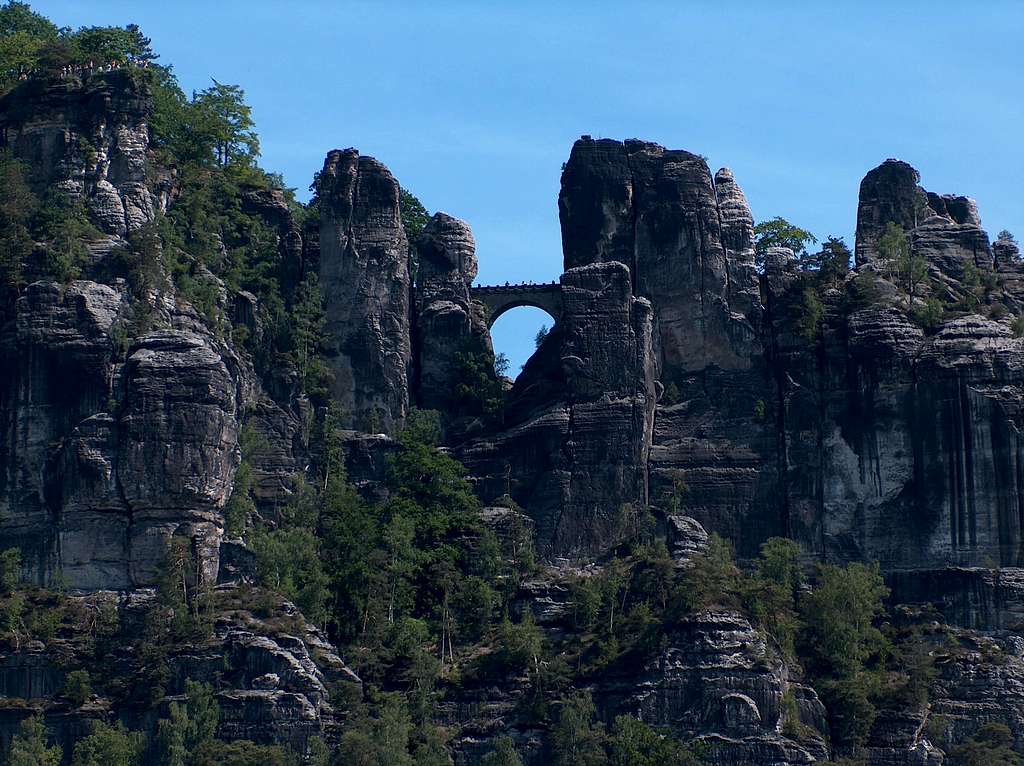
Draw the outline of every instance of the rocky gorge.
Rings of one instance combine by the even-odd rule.
[[[882,162],[861,181],[853,264],[827,281],[788,248],[758,249],[754,217],[731,170],[711,170],[702,156],[638,140],[578,139],[564,165],[557,205],[564,247],[556,322],[513,383],[494,372],[487,308],[473,292],[478,263],[470,224],[439,211],[414,232],[405,230],[402,187],[384,164],[351,148],[329,151],[315,183],[317,217],[302,218],[279,190],[246,186],[236,209],[258,223],[260,251],[279,283],[285,314],[298,315],[306,284],[317,283],[320,339],[285,358],[261,296],[236,287],[169,236],[147,246],[146,233],[171,215],[188,217],[186,179],[153,142],[154,92],[137,72],[115,69],[76,81],[31,79],[0,98],[0,148],[23,165],[32,191],[80,200],[91,228],[78,273],[63,280],[29,264],[0,326],[0,526],[5,548],[19,551],[18,578],[33,609],[60,604],[50,629],[12,628],[0,652],[0,739],[6,749],[25,718],[38,713],[68,757],[93,720],[116,720],[144,732],[187,694],[189,680],[213,681],[220,714],[216,737],[284,747],[308,763],[345,737],[367,692],[357,655],[260,578],[259,529],[285,529],[302,480],[319,483],[318,435],[328,419],[338,428],[345,478],[367,503],[398,496],[387,477],[415,412],[438,411],[442,454],[464,465],[484,524],[502,545],[526,531],[538,560],[509,596],[510,625],[527,621],[555,648],[580,639],[580,584],[603,577],[643,528],[664,541],[672,559],[660,583],[690,569],[720,538],[748,565],[771,537],[797,542],[801,567],[876,562],[888,589],[886,626],[915,634],[930,656],[926,703],[880,702],[858,747],[840,753],[836,713],[801,662],[740,603],[701,604],[666,621],[656,641],[639,641],[593,671],[563,672],[536,654],[517,672],[466,661],[439,679],[429,718],[445,731],[448,763],[481,764],[496,736],[509,734],[525,764],[552,763],[553,714],[535,711],[572,691],[588,691],[600,722],[627,715],[688,745],[707,763],[742,766],[826,763],[848,755],[874,766],[937,765],[989,723],[1003,724],[1024,753],[1024,540],[1024,342],[1014,320],[1024,314],[1024,264],[1012,239],[991,240],[971,199],[924,190],[918,170],[896,159]],[[205,632],[165,641],[158,660],[139,640],[156,615],[183,606],[167,600],[169,580],[206,623]],[[899,226],[921,266],[920,287],[906,291],[882,244],[891,225]],[[115,680],[76,705],[64,692],[68,673],[86,666]],[[237,248],[225,239],[210,245],[224,264],[259,238]],[[379,684],[389,691],[418,689],[410,671]],[[321,392],[305,387],[314,355],[325,370]],[[459,653],[498,656],[497,647],[466,639]],[[147,253],[146,272],[120,268],[126,253]],[[446,663],[444,618],[440,635],[425,642]],[[946,307],[938,317],[919,320],[930,299]],[[231,514],[243,493],[249,502],[240,526]]]

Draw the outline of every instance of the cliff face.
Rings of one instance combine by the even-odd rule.
[[[411,246],[401,220],[399,183],[382,164],[353,150],[329,152],[318,183],[319,232],[302,227],[279,192],[246,189],[239,205],[274,235],[281,302],[291,306],[306,275],[318,267],[324,302],[329,397],[341,413],[348,478],[368,499],[387,499],[386,470],[411,404],[441,411],[452,427],[446,448],[467,465],[480,498],[522,508],[487,508],[484,516],[531,529],[545,567],[515,593],[516,607],[532,612],[552,642],[571,634],[572,583],[630,540],[650,509],[671,546],[675,568],[686,567],[716,531],[749,557],[772,534],[798,539],[807,561],[880,561],[898,601],[931,607],[951,626],[934,645],[942,664],[932,685],[933,709],[944,717],[925,734],[926,711],[883,710],[864,749],[871,764],[937,764],[936,743],[947,749],[996,717],[1024,737],[1019,628],[1024,609],[1022,543],[1024,344],[1011,329],[1011,314],[1024,312],[1024,274],[1013,242],[990,244],[972,200],[924,191],[914,168],[891,159],[866,175],[861,187],[854,272],[826,286],[782,248],[766,252],[763,274],[755,266],[753,215],[731,170],[712,172],[700,156],[643,142],[583,139],[572,148],[558,199],[566,269],[559,282],[561,316],[511,388],[501,414],[466,424],[456,395],[468,354],[490,355],[486,311],[470,294],[477,267],[473,234],[466,223],[438,212]],[[0,535],[21,550],[26,581],[69,586],[76,610],[96,611],[110,598],[125,627],[116,657],[122,683],[135,683],[146,669],[132,641],[151,611],[172,542],[183,542],[196,566],[182,587],[219,587],[210,636],[179,641],[168,653],[167,695],[181,695],[186,677],[215,677],[224,737],[288,744],[303,753],[313,735],[336,739],[344,720],[335,684],[361,684],[321,634],[288,603],[250,603],[255,552],[230,532],[224,510],[244,473],[251,478],[252,520],[274,529],[310,458],[309,429],[322,418],[298,383],[297,363],[281,354],[261,366],[247,340],[268,338],[257,297],[208,275],[213,305],[202,311],[171,282],[162,253],[146,290],[108,274],[119,243],[169,204],[171,171],[155,166],[149,144],[150,95],[126,73],[112,72],[79,85],[31,83],[3,100],[0,116],[4,145],[29,164],[36,189],[80,196],[103,233],[78,280],[28,283],[0,331]],[[668,625],[660,641],[588,682],[605,719],[625,711],[684,739],[705,742],[724,766],[815,763],[828,758],[828,714],[797,668],[736,610],[698,609]],[[460,764],[479,762],[483,732],[516,725],[533,763],[545,763],[544,726],[524,717],[527,680],[484,679],[474,688],[449,687],[434,716],[451,724]],[[67,656],[85,656],[85,623],[69,623],[51,640],[0,649],[0,695],[53,700],[63,687]],[[66,744],[81,734],[92,717],[116,715],[144,729],[154,721],[134,700],[105,700],[75,712],[47,703],[48,724]],[[901,225],[929,276],[910,299],[879,246],[889,223]],[[0,740],[11,737],[28,704],[0,714]],[[807,332],[807,290],[821,303],[821,319]],[[947,315],[920,319],[930,297],[948,306]]]
[[[152,97],[129,69],[90,76],[81,88],[62,81],[34,80],[4,96],[0,103],[0,146],[7,147],[31,169],[30,178],[38,192],[56,189],[84,199],[97,226],[110,235],[123,235],[139,228],[168,206],[172,177],[164,172],[158,180],[147,179],[149,139],[148,123],[152,109]]]
[[[591,558],[625,533],[624,506],[640,509],[647,503],[646,463],[650,442],[655,396],[650,303],[633,295],[628,267],[612,261],[569,269],[560,279],[564,313],[515,382],[505,416],[512,426],[498,434],[462,446],[460,456],[480,481],[480,491],[486,498],[508,494],[525,508],[536,523],[537,541],[542,554],[550,558]]]
[[[965,310],[925,333],[883,278],[870,305],[858,306],[854,279],[824,292],[825,322],[820,340],[809,342],[796,330],[809,277],[780,251],[768,259],[763,303],[753,262],[752,219],[741,191],[728,169],[711,176],[701,159],[644,142],[577,141],[564,172],[559,204],[567,266],[615,258],[630,265],[638,294],[649,299],[653,308],[655,347],[662,387],[648,459],[652,500],[664,502],[672,479],[681,478],[688,488],[683,501],[689,514],[748,549],[770,534],[791,533],[809,550],[832,560],[880,560],[886,569],[934,568],[949,565],[1019,564],[1019,440],[1022,344],[1010,332],[1008,319],[987,317],[993,305],[1016,306],[1015,275],[1019,268],[1011,252],[996,262],[972,200],[930,193],[918,187],[918,173],[904,162],[888,161],[864,177],[858,210],[856,261],[865,275],[895,272],[880,262],[878,243],[888,224],[900,225],[927,266],[931,284],[919,296],[959,302]],[[1001,269],[978,303],[977,273],[991,273]]]
[[[784,314],[774,316],[773,329],[782,375],[791,520],[807,547],[833,559],[877,559],[887,569],[924,569],[954,565],[1011,567],[1020,565],[1020,443],[1018,434],[1024,381],[1023,343],[1012,335],[1004,310],[993,308],[1019,300],[1011,277],[1020,267],[1014,262],[995,272],[989,242],[970,199],[930,194],[917,187],[917,172],[902,162],[888,161],[867,175],[861,187],[856,252],[864,273],[879,267],[878,233],[891,221],[906,228],[914,252],[925,259],[930,277],[929,296],[963,306],[926,333],[906,315],[906,296],[881,298],[862,308],[849,298],[853,288],[829,293],[822,340],[814,349],[798,348]],[[801,283],[780,273],[773,301],[781,306]],[[971,274],[990,274],[987,288]]]
[[[753,264],[752,220],[742,193],[727,169],[720,171],[720,191],[702,157],[640,141],[582,140],[575,143],[563,173],[559,205],[566,268],[613,260],[629,266],[637,295],[648,298],[655,307],[654,345],[662,381],[666,383],[713,366],[727,370],[748,368],[750,355],[758,353],[756,303],[749,299],[759,294]],[[754,313],[750,318],[742,313],[740,306]]]
[[[436,213],[428,223],[415,244],[418,260],[418,270],[415,294],[415,356],[417,372],[415,387],[421,408],[458,411],[459,403],[456,389],[461,355],[477,352],[491,353],[492,349],[483,306],[471,299],[470,288],[477,274],[477,261],[472,231],[466,223],[443,213]]]
[[[777,436],[761,416],[772,392],[761,332],[763,310],[754,262],[753,220],[741,189],[727,168],[712,175],[702,157],[638,141],[583,140],[575,144],[563,172],[559,208],[566,268],[616,259],[629,267],[635,294],[651,302],[653,323],[651,359],[658,379],[659,403],[645,448],[649,501],[664,507],[685,484],[687,514],[736,541],[742,550],[754,550],[764,538],[783,530],[775,479]]]
[[[326,353],[333,375],[332,394],[350,423],[361,430],[394,433],[406,415],[409,404],[408,379],[411,358],[409,248],[399,213],[399,185],[387,168],[372,158],[360,156],[354,149],[329,153],[317,184],[321,203],[320,259],[320,283],[325,296],[326,330],[331,346]]]
[[[290,493],[302,448],[302,402],[295,397],[293,383],[274,384],[274,371],[267,374],[273,399],[254,370],[252,355],[225,333],[219,317],[229,316],[259,335],[258,302],[252,294],[230,294],[222,281],[196,267],[196,275],[212,286],[213,305],[202,314],[171,283],[163,250],[152,252],[151,276],[142,288],[134,275],[116,278],[127,245],[125,238],[168,206],[173,172],[155,164],[150,147],[151,94],[129,71],[114,71],[79,81],[31,80],[3,98],[0,108],[2,143],[26,168],[37,195],[64,194],[84,200],[89,218],[104,236],[88,243],[81,278],[62,284],[45,279],[25,285],[12,311],[0,318],[0,531],[6,548],[19,547],[24,582],[71,590],[60,599],[63,618],[54,637],[0,646],[0,694],[6,702],[0,721],[0,740],[5,748],[24,717],[39,711],[69,759],[73,741],[88,733],[90,721],[120,718],[143,731],[155,726],[154,709],[118,689],[133,689],[154,671],[137,646],[163,613],[152,592],[166,575],[171,541],[181,543],[190,564],[184,587],[212,590],[221,578],[227,595],[252,575],[252,553],[236,540],[226,545],[224,508],[235,483],[243,424],[261,438],[250,459],[255,504],[261,512],[281,506]],[[273,604],[271,619],[263,623],[244,600],[216,606],[210,638],[174,645],[163,663],[168,695],[182,694],[186,678],[216,680],[222,736],[290,744],[299,752],[335,723],[328,684],[358,682],[323,637],[288,603]],[[250,191],[242,205],[276,236],[285,291],[301,280],[306,252],[300,231],[280,193]],[[107,692],[79,709],[58,701],[69,668],[91,666],[99,613],[110,615],[121,631],[111,637]]]

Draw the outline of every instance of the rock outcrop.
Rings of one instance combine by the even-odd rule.
[[[723,188],[719,191],[703,157],[641,141],[593,140],[585,137],[575,143],[563,173],[559,206],[566,269],[590,263],[618,261],[630,266],[636,295],[650,299],[655,311],[654,342],[663,383],[712,366],[722,369],[744,369],[750,366],[749,356],[759,351],[755,326],[742,314],[730,307],[730,296],[746,295],[741,303],[753,310],[750,297],[758,294],[756,275],[753,270],[752,221],[741,191],[726,168],[718,174]]]
[[[480,480],[480,491],[489,498],[511,495],[535,522],[539,549],[548,557],[587,557],[609,545],[622,530],[624,506],[642,507],[647,502],[646,466],[655,402],[654,359],[651,343],[651,310],[648,301],[633,296],[629,268],[616,261],[571,268],[562,277],[563,315],[515,382],[506,416],[509,427],[494,436],[467,444],[459,453]]]
[[[455,388],[458,381],[459,356],[474,353],[492,354],[484,307],[470,298],[470,287],[477,274],[477,262],[472,232],[467,224],[443,213],[436,213],[428,223],[415,244],[418,257],[418,271],[416,288],[415,355],[418,374],[417,391],[420,407],[457,412],[459,405]]]
[[[362,682],[343,662],[318,629],[308,623],[291,603],[268,601],[275,609],[275,620],[259,619],[231,589],[217,593],[219,614],[209,636],[168,647],[163,662],[166,694],[157,710],[138,705],[136,688],[155,668],[141,666],[138,651],[142,625],[160,608],[150,591],[139,591],[127,598],[104,592],[66,598],[60,608],[62,632],[47,642],[37,641],[0,651],[0,695],[5,703],[0,711],[0,746],[7,748],[22,719],[37,712],[42,715],[55,740],[70,754],[75,741],[88,733],[91,720],[121,720],[133,728],[151,734],[145,762],[156,760],[152,749],[157,712],[166,716],[168,705],[184,700],[186,681],[200,679],[213,686],[220,713],[217,735],[224,739],[246,739],[257,743],[285,745],[298,754],[307,753],[311,737],[333,740],[340,718],[330,702],[331,691],[348,689],[358,696]],[[66,678],[71,669],[96,668],[92,645],[98,613],[112,622],[103,629],[116,631],[105,682],[82,706],[61,698]]]
[[[351,150],[329,152],[317,184],[321,210],[320,253],[320,285],[325,297],[327,358],[334,376],[330,391],[350,423],[363,431],[394,433],[406,416],[409,404],[408,375],[411,360],[409,246],[400,218],[398,184],[387,168],[377,161]]]
[[[135,231],[167,207],[171,193],[170,175],[165,175],[156,183],[148,182],[149,121],[152,110],[152,95],[130,69],[90,75],[80,87],[70,87],[62,80],[34,79],[0,98],[0,145],[9,147],[13,155],[27,164],[34,188],[41,193],[54,189],[84,200],[94,221],[106,233],[119,236]]]
[[[1007,320],[982,316],[1000,297],[997,290],[970,284],[968,273],[992,274],[991,252],[972,203],[962,198],[929,194],[917,187],[917,172],[904,163],[888,161],[865,177],[859,210],[857,256],[866,273],[825,296],[825,318],[821,344],[812,348],[794,331],[793,320],[802,311],[799,296],[806,282],[797,275],[770,280],[775,358],[783,401],[788,512],[792,530],[809,551],[838,560],[879,560],[886,570],[924,570],[949,566],[1020,565],[1020,416],[1024,395],[1024,343],[1011,335]],[[926,333],[907,311],[907,299],[869,273],[878,266],[878,238],[890,222],[907,228],[914,253],[923,256],[934,278],[924,289],[946,300],[972,294],[974,303],[960,301],[946,319]]]
[[[1024,343],[1012,315],[1024,315],[1024,268],[1012,238],[991,244],[971,199],[925,191],[914,168],[892,159],[867,174],[861,186],[853,273],[825,284],[786,249],[769,249],[755,265],[754,217],[731,170],[711,171],[702,156],[635,140],[583,140],[573,145],[558,200],[566,269],[557,285],[530,286],[559,308],[557,320],[508,393],[503,412],[462,419],[457,387],[468,355],[492,354],[485,305],[472,298],[476,246],[468,224],[438,212],[412,244],[402,225],[400,186],[385,166],[351,149],[329,152],[318,181],[319,232],[301,228],[282,192],[247,188],[238,205],[277,236],[272,300],[293,308],[310,271],[318,267],[326,319],[324,353],[332,375],[328,397],[343,415],[337,435],[350,482],[368,502],[388,499],[387,475],[410,405],[442,411],[448,451],[466,464],[499,545],[533,532],[542,561],[507,602],[561,652],[569,643],[578,588],[654,514],[668,546],[667,568],[690,566],[716,532],[747,558],[772,534],[794,537],[809,561],[879,561],[896,600],[928,617],[916,625],[936,663],[930,707],[894,704],[880,711],[861,754],[874,766],[933,766],[986,722],[1004,722],[1024,747],[1024,441]],[[274,529],[317,452],[312,436],[331,408],[307,389],[287,348],[273,348],[266,302],[187,253],[175,253],[212,294],[214,306],[203,315],[172,284],[161,247],[152,259],[155,287],[112,276],[111,255],[171,201],[173,173],[154,166],[148,140],[152,99],[137,72],[122,70],[65,81],[30,80],[0,99],[1,144],[29,166],[34,189],[79,198],[105,238],[89,244],[83,279],[62,284],[32,276],[0,329],[0,535],[21,550],[23,577],[32,584],[66,583],[76,595],[33,592],[86,621],[64,621],[46,636],[0,648],[0,740],[8,741],[23,717],[40,710],[58,741],[70,746],[95,720],[116,718],[148,731],[162,710],[142,707],[127,691],[146,675],[143,630],[167,611],[155,592],[171,541],[184,540],[196,566],[184,586],[208,586],[211,623],[159,652],[166,702],[181,698],[188,678],[210,680],[222,711],[219,735],[308,751],[313,736],[336,742],[345,717],[333,705],[362,682],[296,608],[255,588],[257,552],[239,531],[226,541],[224,514],[246,446],[246,520]],[[722,766],[805,765],[828,760],[829,716],[796,664],[736,610],[703,608],[662,621],[657,643],[618,655],[587,683],[605,720],[626,712],[683,740],[696,741]],[[460,656],[466,679],[447,676],[432,715],[451,729],[461,762],[476,764],[490,739],[509,723],[529,763],[542,763],[551,747],[543,724],[522,714],[540,676],[498,680]],[[90,663],[96,615],[112,609],[120,630],[110,656],[114,680],[80,706],[62,698],[67,671]],[[901,227],[929,275],[910,296],[879,247],[890,223]]]
[[[797,695],[797,685],[790,686],[786,665],[772,655],[761,634],[740,615],[726,611],[705,610],[686,618],[667,636],[665,648],[649,661],[636,681],[632,699],[639,717],[650,725],[670,729],[686,740],[695,738],[709,750],[714,762],[738,766],[761,764],[814,764],[829,757],[823,734],[813,727],[824,718],[824,709],[811,690],[800,688],[801,700],[793,709],[800,720],[788,721],[783,699],[786,694]],[[798,741],[782,735],[784,729],[805,732]]]
[[[184,330],[155,331],[136,340],[123,364],[115,359],[113,337],[125,297],[113,287],[80,280],[67,286],[43,282],[30,285],[18,305],[16,331],[5,339],[1,353],[6,361],[0,409],[3,413],[5,478],[0,495],[4,533],[21,546],[26,577],[43,584],[61,572],[69,586],[89,589],[139,587],[153,582],[170,536],[178,533],[189,537],[208,577],[216,577],[221,508],[229,495],[237,462],[241,383],[236,360],[210,336]]]
[[[742,552],[753,551],[763,538],[785,531],[775,480],[777,438],[765,413],[770,409],[772,386],[762,344],[760,288],[754,262],[753,219],[741,189],[727,168],[712,176],[702,157],[640,141],[592,140],[586,137],[576,142],[563,172],[559,208],[566,267],[612,259],[631,265],[636,294],[651,301],[654,317],[654,343],[661,393],[649,454],[650,501],[664,509],[684,486],[686,512],[707,527],[735,540]]]

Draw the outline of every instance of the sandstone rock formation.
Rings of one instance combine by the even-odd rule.
[[[481,492],[486,496],[511,495],[535,521],[539,548],[547,557],[585,557],[605,547],[622,531],[624,505],[641,506],[647,502],[646,463],[655,403],[654,360],[651,345],[651,312],[649,302],[633,296],[628,267],[614,261],[573,268],[562,275],[563,315],[514,384],[506,418],[509,427],[495,436],[466,445],[460,452],[474,473],[482,477]]]
[[[443,213],[436,213],[429,222],[415,244],[418,257],[418,271],[416,289],[415,354],[418,373],[417,391],[420,407],[456,412],[458,408],[455,391],[460,355],[477,352],[492,353],[483,306],[471,299],[469,289],[477,273],[475,243],[469,225]]]
[[[3,420],[10,457],[4,459],[3,528],[23,546],[25,572],[36,582],[47,582],[59,571],[73,588],[122,588],[152,583],[171,534],[183,534],[192,540],[209,578],[215,577],[221,521],[218,513],[229,493],[237,462],[239,383],[224,361],[225,351],[208,337],[183,330],[154,332],[137,340],[123,366],[114,361],[112,335],[124,296],[104,285],[79,280],[64,288],[51,282],[31,285],[19,303],[16,335],[2,349],[10,372],[4,376]]]
[[[89,77],[82,88],[69,88],[63,81],[35,80],[7,94],[0,102],[0,135],[13,154],[30,166],[32,183],[39,192],[55,189],[83,199],[97,225],[108,234],[122,235],[136,230],[168,206],[171,189],[168,176],[155,184],[147,183],[149,136],[148,122],[152,109],[152,95],[128,70],[97,74]]]
[[[756,276],[753,269],[752,221],[742,193],[726,168],[718,174],[723,188],[719,191],[706,163],[700,156],[639,141],[592,140],[586,137],[575,143],[563,173],[559,204],[566,268],[614,259],[630,267],[636,294],[650,300],[655,309],[654,339],[662,381],[667,382],[714,365],[721,369],[749,368],[749,355],[758,351],[756,330],[744,315],[730,308],[730,297],[746,294],[745,306],[753,308],[750,298],[758,294]]]
[[[941,755],[992,720],[1005,723],[1024,744],[1024,571],[1022,527],[1024,344],[1011,327],[1011,314],[1024,315],[1024,269],[1011,239],[990,243],[971,199],[925,192],[911,166],[891,159],[867,174],[860,188],[854,273],[822,285],[785,249],[768,250],[757,272],[752,212],[731,170],[711,171],[701,156],[644,142],[583,139],[573,146],[558,199],[566,269],[557,287],[559,318],[510,390],[503,413],[449,431],[446,449],[466,463],[485,507],[482,518],[499,539],[531,529],[544,565],[521,580],[508,604],[557,644],[571,634],[577,584],[594,576],[652,510],[669,547],[665,567],[684,571],[716,532],[747,558],[772,534],[793,536],[809,562],[878,561],[937,663],[929,707],[891,705],[874,722],[862,754],[872,766],[939,766]],[[171,539],[184,539],[216,606],[210,634],[166,649],[168,700],[180,699],[187,677],[215,681],[224,737],[283,744],[305,754],[314,735],[336,741],[347,711],[334,709],[343,687],[358,696],[361,681],[291,603],[255,604],[256,552],[241,535],[225,540],[223,508],[234,490],[246,431],[252,520],[272,529],[316,456],[310,435],[329,407],[301,388],[295,363],[283,353],[261,367],[254,361],[269,331],[259,297],[180,253],[215,296],[203,315],[169,280],[162,251],[155,260],[158,286],[142,290],[105,272],[120,242],[170,203],[170,172],[152,165],[149,143],[150,96],[129,72],[109,72],[67,87],[34,80],[0,100],[3,143],[31,166],[35,188],[81,197],[106,239],[91,246],[84,280],[28,283],[0,331],[0,534],[22,553],[23,576],[31,583],[69,585],[70,612],[82,616],[113,608],[123,632],[111,658],[125,689],[144,672],[135,639],[159,606],[154,593]],[[278,296],[290,308],[311,269],[320,268],[332,402],[343,411],[339,440],[350,482],[370,501],[385,502],[397,435],[413,403],[459,420],[455,391],[463,353],[491,352],[485,309],[470,296],[477,266],[473,236],[466,223],[438,212],[410,248],[401,220],[399,185],[384,165],[351,149],[329,153],[318,183],[320,230],[301,229],[281,192],[245,189],[239,205],[276,235]],[[727,766],[816,763],[828,760],[828,714],[798,666],[737,610],[706,607],[663,623],[658,643],[586,680],[604,720],[624,712],[707,747],[714,762]],[[67,670],[88,655],[89,620],[0,651],[0,740],[9,741],[20,720],[38,708],[66,749],[97,719],[119,717],[144,730],[158,713],[108,689],[74,710],[61,697]],[[525,715],[535,679],[481,674],[439,699],[431,714],[451,730],[458,763],[477,764],[493,736],[509,727],[531,765],[547,758],[548,725]],[[901,291],[878,247],[889,223],[903,227],[930,276],[915,299]],[[807,289],[821,304],[820,322],[807,331]],[[939,300],[946,314],[923,321],[924,299]]]
[[[363,431],[395,432],[407,413],[409,403],[408,378],[411,355],[408,243],[400,218],[398,182],[382,164],[351,149],[329,152],[317,184],[321,208],[320,259],[320,282],[326,301],[328,360],[333,373],[332,394],[350,422]]]
[[[822,733],[813,727],[824,719],[824,709],[811,689],[801,689],[801,702],[796,707],[801,731],[807,732],[798,742],[781,735],[787,714],[782,701],[785,694],[796,694],[797,688],[791,688],[785,664],[772,656],[761,635],[740,615],[723,611],[702,611],[682,621],[668,638],[664,649],[647,663],[631,694],[640,718],[651,725],[673,729],[688,739],[695,737],[712,752],[715,762],[734,764],[813,764],[829,757]]]
[[[566,267],[615,258],[631,266],[636,294],[650,300],[654,316],[654,347],[662,395],[655,420],[648,464],[651,502],[665,508],[679,487],[685,487],[686,512],[708,527],[735,540],[743,551],[785,528],[774,482],[776,439],[764,414],[771,403],[771,383],[761,336],[762,304],[754,262],[753,219],[741,189],[727,168],[713,176],[700,156],[639,141],[592,140],[586,137],[576,142],[563,173],[559,207]]]

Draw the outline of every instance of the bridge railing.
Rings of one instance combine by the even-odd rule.
[[[507,283],[504,285],[475,285],[471,287],[471,291],[477,293],[504,293],[508,292],[549,291],[560,287],[560,283],[556,281],[548,283]]]

